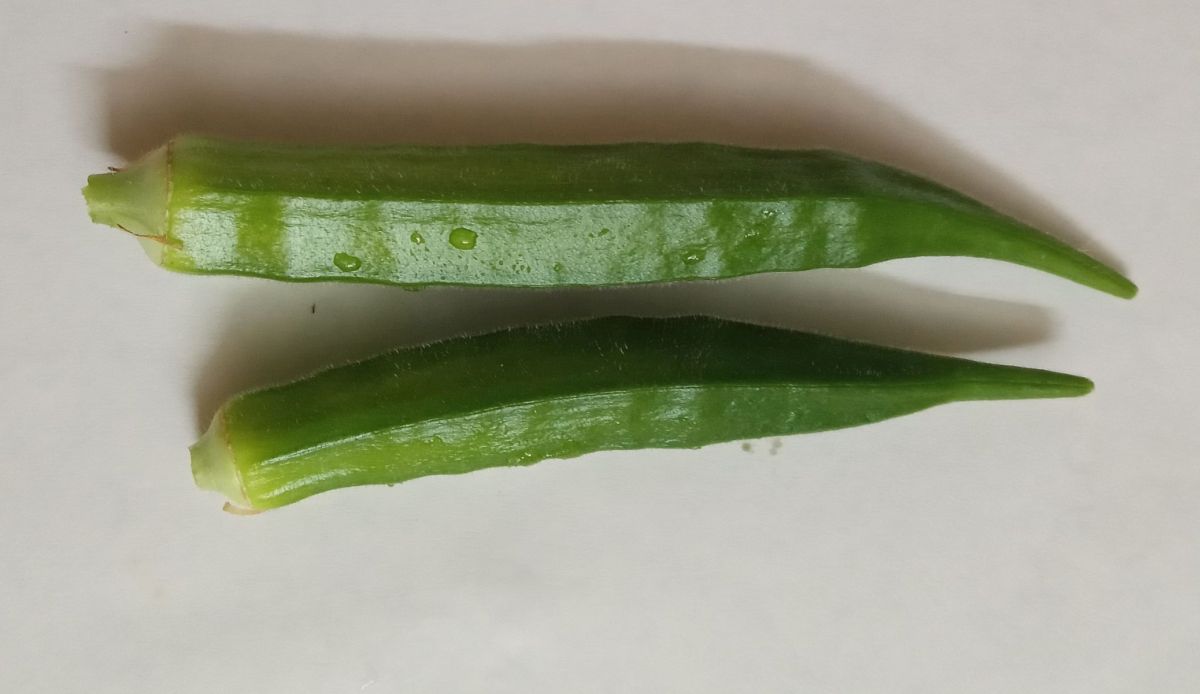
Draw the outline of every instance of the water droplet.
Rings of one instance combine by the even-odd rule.
[[[471,250],[476,246],[477,236],[476,232],[466,228],[458,227],[451,231],[449,237],[449,243],[454,247],[460,250]]]
[[[687,251],[684,256],[683,261],[686,265],[694,265],[704,260],[706,256],[705,250],[701,248],[693,249]]]
[[[423,244],[425,240],[422,234],[418,231],[414,231],[410,236],[410,240],[415,244]]]
[[[764,218],[772,218],[776,216],[776,210],[768,208],[761,211]]]
[[[552,268],[554,272],[562,272],[564,268],[563,264],[557,262],[553,264]]]
[[[362,264],[361,259],[348,253],[339,252],[334,255],[333,262],[338,269],[345,272],[351,272],[360,268]]]

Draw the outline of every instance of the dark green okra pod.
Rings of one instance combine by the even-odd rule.
[[[1134,296],[1137,287],[1115,270],[1049,236],[947,188],[887,166],[828,151],[763,150],[708,144],[626,144],[583,146],[512,145],[469,147],[316,147],[244,143],[181,136],[124,170],[90,177],[85,193],[93,220],[120,227],[141,238],[152,258],[164,267],[184,272],[251,275],[284,280],[344,280],[418,286],[436,284],[535,287],[670,282],[829,267],[858,267],[896,258],[923,256],[969,256],[1006,261],[1040,269],[1124,298]]]
[[[896,350],[803,333],[701,317],[666,319],[618,317],[522,328],[390,352],[362,362],[330,369],[293,383],[237,396],[219,409],[208,432],[192,448],[192,469],[198,486],[222,492],[238,507],[254,510],[283,506],[319,492],[347,486],[399,482],[423,476],[463,473],[494,466],[526,465],[548,458],[567,458],[598,450],[696,447],[720,441],[821,431],[870,423],[953,401],[1077,396],[1091,391],[1092,382],[1078,376]]]

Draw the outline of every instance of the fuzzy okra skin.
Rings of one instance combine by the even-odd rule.
[[[1045,234],[943,186],[887,166],[828,151],[767,150],[698,143],[665,144],[643,143],[578,146],[520,145],[461,147],[322,147],[237,142],[181,135],[124,170],[91,176],[84,191],[93,221],[123,228],[140,238],[152,258],[165,268],[191,273],[252,275],[282,280],[342,280],[419,286],[436,284],[531,287],[628,284],[706,279],[827,267],[858,267],[896,258],[923,256],[970,256],[1011,262],[1046,271],[1120,297],[1133,297],[1137,287],[1115,270]]]
[[[295,382],[237,396],[220,408],[204,436],[191,448],[193,474],[199,487],[224,493],[235,506],[254,511],[282,506],[320,492],[348,486],[399,482],[428,475],[459,474],[489,467],[526,465],[549,458],[568,458],[599,450],[696,447],[728,440],[797,434],[867,424],[953,401],[1079,396],[1091,391],[1092,382],[1077,376],[897,350],[799,332],[703,317],[665,319],[615,317],[514,329],[394,351],[353,364],[332,368]]]

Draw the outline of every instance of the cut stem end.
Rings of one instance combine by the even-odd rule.
[[[199,440],[189,448],[192,472],[195,483],[199,488],[223,494],[231,504],[244,509],[251,510],[255,507],[248,498],[242,485],[241,478],[228,443],[223,411],[218,411],[209,428]]]
[[[164,145],[124,169],[90,176],[83,192],[92,221],[121,229],[141,238],[166,242],[167,228],[167,209],[169,189],[167,149]]]

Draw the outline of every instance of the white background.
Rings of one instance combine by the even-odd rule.
[[[1200,378],[1197,374],[1200,241],[1200,5],[1190,1],[792,2],[693,0],[355,2],[230,1],[48,2],[0,1],[0,331],[0,692],[1085,692],[1200,692]],[[700,286],[557,293],[302,286],[175,275],[156,268],[119,232],[89,224],[79,190],[85,178],[184,130],[303,141],[546,142],[670,139],[838,148],[924,173],[1049,230],[1125,268],[1143,290],[1129,303],[1017,266],[961,259],[928,259]],[[609,312],[707,312],[939,352],[1088,374],[1098,386],[1086,399],[954,404],[866,428],[686,451],[594,454],[577,460],[326,494],[255,518],[224,515],[218,497],[193,489],[185,448],[220,401],[235,392],[386,348],[498,325]]]

